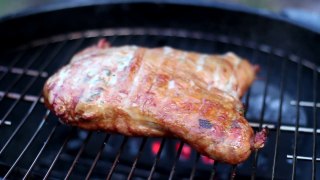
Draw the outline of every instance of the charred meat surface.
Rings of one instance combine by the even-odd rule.
[[[237,164],[246,160],[253,150],[263,147],[266,139],[266,130],[254,135],[253,130],[243,116],[243,105],[239,99],[252,83],[255,77],[255,67],[246,60],[240,58],[232,53],[227,53],[223,55],[210,55],[173,49],[169,47],[155,48],[148,48],[133,46],[110,47],[106,41],[102,40],[96,45],[88,48],[76,54],[69,63],[48,79],[43,89],[46,106],[60,118],[64,123],[85,129],[119,133],[130,136],[140,136],[161,137],[166,136],[180,138],[201,153],[219,161],[231,164]]]

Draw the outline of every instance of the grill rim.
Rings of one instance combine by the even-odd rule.
[[[274,38],[281,38],[290,34],[297,38],[307,46],[309,41],[320,42],[320,32],[306,24],[298,22],[280,15],[263,10],[259,10],[247,7],[215,2],[216,3],[195,2],[189,1],[186,3],[173,0],[168,0],[158,3],[152,0],[140,0],[136,1],[132,0],[117,1],[113,0],[106,2],[102,2],[98,0],[93,2],[85,2],[78,4],[71,2],[65,4],[61,3],[44,5],[37,8],[23,10],[17,13],[10,14],[0,18],[0,36],[5,43],[0,43],[0,52],[9,48],[14,47],[38,38],[51,36],[56,34],[88,29],[99,29],[99,26],[106,26],[95,22],[84,22],[88,19],[81,20],[74,22],[68,18],[55,17],[60,14],[68,17],[74,14],[81,14],[89,12],[88,16],[94,16],[97,20],[103,16],[108,15],[113,17],[128,13],[133,13],[130,11],[146,11],[149,9],[155,9],[163,16],[167,14],[167,10],[174,8],[179,8],[179,14],[183,14],[187,19],[203,12],[209,17],[215,17],[215,11],[226,13],[221,16],[223,17],[226,15],[236,15],[237,20],[247,19],[234,27],[248,26],[248,23],[258,24],[249,28],[257,26],[267,26],[256,29],[252,31],[271,29],[266,24],[275,27],[282,27],[275,30],[282,32]],[[57,22],[58,24],[43,23],[47,25],[30,30],[33,27],[40,22],[48,22],[46,21]],[[269,41],[269,37],[264,38],[254,35],[254,38],[262,38],[261,41]],[[315,49],[310,52],[320,52],[320,47],[309,47]],[[292,43],[287,43],[288,48],[298,48]],[[198,10],[191,16],[189,12],[194,9]],[[70,26],[71,23],[78,24],[86,23],[86,25],[76,25]],[[70,19],[78,19],[76,15]],[[18,31],[26,28],[28,31]],[[83,26],[91,26],[84,29]],[[304,37],[299,37],[301,33]],[[148,12],[152,15],[153,12]],[[273,43],[278,44],[278,41]],[[106,25],[112,27],[107,23]],[[206,29],[202,27],[201,29]]]
[[[38,15],[50,12],[54,12],[63,10],[70,9],[85,7],[89,7],[105,5],[123,5],[128,6],[136,4],[145,4],[160,5],[164,6],[168,5],[191,6],[195,6],[195,8],[209,8],[225,10],[253,15],[271,19],[272,20],[290,24],[303,29],[306,29],[315,33],[320,33],[320,30],[312,26],[305,23],[301,23],[300,21],[296,21],[288,18],[280,14],[274,13],[271,11],[263,9],[258,9],[243,5],[219,2],[192,1],[162,0],[160,3],[155,0],[120,0],[122,1],[114,0],[105,1],[99,0],[94,0],[92,1],[82,1],[78,2],[74,1],[60,2],[51,3],[39,6],[40,7],[32,7],[21,10],[17,12],[10,13],[1,17],[0,18],[0,24],[6,21],[14,20],[18,18],[29,16]]]

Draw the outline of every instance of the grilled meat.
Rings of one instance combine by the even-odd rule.
[[[263,130],[255,136],[253,130],[243,116],[243,105],[239,99],[248,88],[255,78],[255,68],[249,62],[238,57],[231,52],[224,55],[210,55],[178,50],[169,47],[157,48],[146,48],[134,46],[111,47],[102,39],[97,45],[87,48],[74,56],[69,64],[65,66],[47,80],[43,90],[46,106],[58,116],[64,123],[90,130],[99,130],[119,133],[130,136],[144,136],[159,137],[168,136],[180,138],[201,153],[215,160],[237,165],[247,159],[251,152],[264,146],[267,131]]]

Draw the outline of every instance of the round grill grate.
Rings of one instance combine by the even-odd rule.
[[[81,179],[86,178],[131,179],[173,179],[177,178],[204,179],[227,179],[231,177],[282,178],[288,178],[288,174],[298,179],[303,178],[310,178],[318,173],[320,157],[316,150],[316,145],[320,143],[319,136],[320,130],[316,120],[319,115],[317,110],[320,106],[317,94],[319,87],[319,68],[313,63],[304,59],[293,53],[236,37],[232,37],[227,34],[214,34],[176,29],[138,28],[115,28],[109,29],[86,31],[66,34],[32,42],[9,52],[0,54],[0,132],[0,177],[9,178],[55,178],[59,179],[64,178]],[[243,99],[246,109],[245,115],[252,126],[257,130],[265,126],[269,127],[270,132],[267,144],[261,151],[253,153],[247,161],[237,166],[232,166],[213,161],[197,153],[186,144],[175,139],[124,137],[120,135],[85,131],[60,124],[57,118],[44,107],[41,92],[45,80],[59,68],[68,62],[74,53],[97,42],[101,38],[105,38],[114,46],[132,44],[150,47],[169,46],[185,50],[212,54],[232,51],[239,55],[248,59],[261,67],[258,77]]]

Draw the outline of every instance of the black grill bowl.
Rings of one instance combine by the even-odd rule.
[[[23,178],[36,179],[42,178],[49,179],[106,179],[216,179],[243,178],[264,179],[319,178],[320,156],[316,145],[320,143],[319,112],[319,78],[320,36],[317,32],[274,15],[245,8],[221,4],[184,4],[168,1],[160,4],[149,1],[139,2],[73,4],[53,5],[5,17],[0,19],[0,178],[9,179],[19,179]],[[160,138],[125,137],[120,135],[101,132],[89,132],[60,124],[57,118],[44,107],[41,91],[45,80],[59,68],[68,62],[74,53],[97,42],[101,38],[105,38],[114,46],[133,44],[149,47],[170,46],[180,49],[213,54],[232,51],[262,67],[255,82],[242,100],[246,107],[245,116],[256,131],[267,125],[270,131],[267,144],[261,151],[253,153],[247,161],[236,166],[214,162],[200,155],[185,144],[176,139]]]

